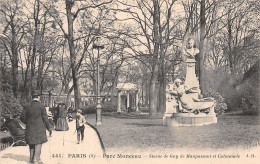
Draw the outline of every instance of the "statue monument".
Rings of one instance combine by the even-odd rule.
[[[199,82],[196,76],[195,71],[195,63],[196,65],[195,56],[199,53],[199,49],[196,48],[194,40],[190,38],[187,42],[187,46],[183,47],[183,57],[185,64],[186,68],[186,72],[184,84],[181,79],[175,79],[174,84],[170,84],[166,89],[166,112],[164,113],[163,122],[164,125],[177,126],[198,126],[210,124],[217,123],[217,118],[214,109],[216,103],[214,99],[210,97],[206,98],[202,98]]]
[[[195,71],[195,63],[196,65],[195,57],[198,53],[199,55],[199,48],[198,50],[195,46],[195,43],[193,39],[189,38],[187,43],[187,47],[184,47],[183,50],[183,57],[184,61],[186,64],[186,72],[185,81],[185,85],[190,86],[192,88],[200,89],[199,88],[199,82],[196,76]]]

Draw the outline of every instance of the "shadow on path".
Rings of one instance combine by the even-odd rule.
[[[154,124],[140,123],[125,123],[123,124],[130,125],[134,125],[144,127],[153,127],[157,126],[160,127],[164,125],[160,124]]]
[[[24,162],[28,162],[29,158],[28,160],[28,156],[16,154],[7,153],[9,154],[5,154],[1,157],[4,158],[8,158],[13,159],[17,161],[22,162],[23,161]]]

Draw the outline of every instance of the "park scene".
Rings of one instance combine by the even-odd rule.
[[[0,163],[35,163],[39,164],[94,163],[125,163],[146,162],[157,163],[167,161],[178,163],[189,162],[209,163],[213,161],[220,163],[239,163],[244,161],[257,164],[260,160],[259,89],[260,15],[260,0],[232,0],[228,1],[214,0],[73,0],[0,0],[0,126]]]

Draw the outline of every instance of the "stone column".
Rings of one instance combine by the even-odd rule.
[[[135,104],[136,106],[136,111],[139,111],[138,102],[139,102],[138,97],[139,99],[138,95],[138,91],[137,89],[136,94]]]
[[[121,113],[121,90],[118,90],[117,99],[117,112],[120,113]]]
[[[130,93],[131,92],[127,91],[127,111],[130,105]]]

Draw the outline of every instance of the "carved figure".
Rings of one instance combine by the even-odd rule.
[[[187,41],[187,43],[186,48],[184,45],[183,51],[184,61],[188,60],[189,59],[195,59],[195,56],[199,53],[199,49],[197,47],[196,49],[195,42],[192,38],[189,38]]]
[[[188,112],[201,113],[199,112],[209,113],[210,109],[214,109],[213,108],[215,104],[215,100],[212,98],[204,98],[202,99],[196,98],[190,94],[188,93],[192,92],[192,89],[194,88],[190,88],[187,86],[183,85],[181,80],[180,79],[176,79],[175,82],[176,87],[177,85],[177,89],[176,91],[172,91],[171,94],[176,95],[178,96],[179,100],[179,112]]]

